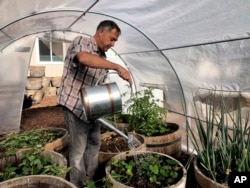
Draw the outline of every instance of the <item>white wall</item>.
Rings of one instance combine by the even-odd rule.
[[[38,63],[39,59],[37,52],[38,50],[38,46],[37,39],[32,53],[30,64],[30,66],[45,66],[45,76],[48,77],[57,77],[62,75],[63,68],[63,64],[44,64]],[[29,71],[28,74],[27,76],[29,76]]]

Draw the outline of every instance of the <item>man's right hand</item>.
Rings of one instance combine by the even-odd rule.
[[[131,86],[133,82],[132,79],[130,72],[126,69],[121,66],[118,65],[119,67],[117,70],[119,76],[125,80],[129,82],[129,83]]]

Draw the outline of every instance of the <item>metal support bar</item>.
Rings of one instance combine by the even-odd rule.
[[[68,30],[79,20],[84,16],[85,16],[86,13],[90,11],[89,10],[93,7],[94,7],[95,3],[96,5],[99,0],[96,0],[87,10],[76,19],[73,23],[68,26],[66,30]]]

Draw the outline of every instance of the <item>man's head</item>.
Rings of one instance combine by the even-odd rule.
[[[104,52],[106,52],[109,48],[113,47],[115,43],[118,39],[118,38],[121,33],[121,31],[119,27],[114,21],[108,20],[103,20],[105,21],[100,22],[98,26],[97,27],[96,32],[94,36],[95,39],[97,44],[98,48]]]

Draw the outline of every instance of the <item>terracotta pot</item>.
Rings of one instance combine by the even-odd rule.
[[[176,157],[177,157],[180,155],[181,151],[181,131],[178,124],[173,123],[167,123],[168,125],[176,129],[177,130],[172,133],[160,136],[144,136],[147,148],[147,151],[162,153]]]
[[[177,160],[170,156],[165,154],[148,151],[130,151],[128,152],[123,152],[111,158],[108,162],[105,168],[106,176],[111,184],[113,188],[129,188],[132,186],[126,185],[124,184],[115,180],[111,175],[111,165],[112,161],[117,159],[120,161],[126,160],[127,158],[133,156],[131,157],[137,158],[143,155],[155,154],[160,155],[166,157],[166,159],[171,159],[177,162],[177,164],[181,167],[182,171],[182,176],[180,180],[176,183],[170,186],[167,187],[170,188],[184,188],[186,187],[187,171],[181,163]],[[138,178],[140,178],[139,176]]]
[[[107,162],[109,160],[114,156],[120,153],[120,152],[101,151],[100,149],[98,159],[99,160],[99,164],[103,164]],[[137,138],[140,142],[139,144],[141,144],[140,146],[135,148],[136,151],[145,151],[146,149],[146,145],[144,139],[145,138],[139,135],[134,133],[129,133],[131,134]],[[105,138],[106,139],[112,136],[113,135],[117,135],[117,133],[113,132],[106,132],[101,135],[101,138],[102,142],[105,142]],[[125,138],[118,136],[123,139]]]
[[[216,182],[202,173],[198,167],[197,162],[197,158],[195,158],[193,162],[194,166],[194,171],[196,180],[198,184],[201,188],[228,188],[230,187],[225,185],[221,184],[220,184]]]

